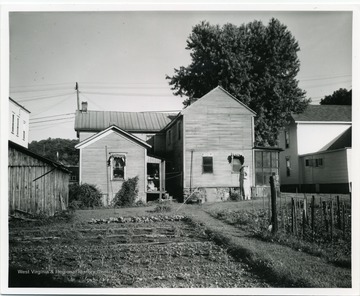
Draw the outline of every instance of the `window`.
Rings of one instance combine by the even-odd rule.
[[[323,160],[322,158],[319,158],[315,159],[305,159],[305,166],[308,167],[319,167],[323,166]]]
[[[290,145],[289,132],[288,130],[285,130],[285,148],[289,148]]]
[[[25,141],[26,132],[24,130],[23,133],[23,140]]]
[[[270,176],[275,175],[273,174],[278,175],[279,169],[278,156],[278,152],[274,151],[256,151],[255,154],[255,185],[269,185],[269,182]]]
[[[172,130],[170,130],[172,129],[168,130],[167,135],[168,135],[168,139],[167,142],[168,140],[168,145],[171,145],[172,137]]]
[[[211,156],[203,156],[202,160],[203,172],[204,173],[213,173],[213,157]]]
[[[232,154],[232,161],[231,159],[232,167],[232,172],[235,173],[239,173],[241,166],[240,158],[238,157],[234,157]]]
[[[11,133],[14,133],[15,127],[15,114],[12,114],[11,130]]]
[[[291,168],[290,157],[286,157],[286,175],[289,177],[291,174]]]
[[[115,155],[111,155],[110,159],[111,169],[111,179],[114,180],[124,180],[125,178],[125,173],[126,159],[124,155],[123,155],[113,154]]]
[[[178,122],[177,124],[177,128],[178,140],[182,139],[181,138],[181,122]]]
[[[16,135],[18,138],[19,134],[19,117],[17,117],[17,130]]]

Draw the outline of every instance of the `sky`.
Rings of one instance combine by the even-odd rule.
[[[340,88],[352,89],[352,13],[348,11],[215,11],[160,11],[54,12],[11,12],[9,17],[10,33],[10,96],[31,111],[29,141],[51,138],[62,138],[75,139],[74,122],[74,113],[77,106],[75,85],[78,81],[80,101],[88,101],[88,110],[132,111],[177,111],[181,109],[184,98],[174,96],[165,76],[174,74],[174,68],[190,65],[190,51],[185,49],[187,39],[191,32],[192,27],[204,20],[221,25],[228,23],[239,25],[260,19],[266,25],[273,16],[285,24],[299,44],[300,71],[298,75],[299,85],[312,100],[312,104],[318,104],[320,99]]]

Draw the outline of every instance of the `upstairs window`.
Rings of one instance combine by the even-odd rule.
[[[203,156],[202,159],[202,163],[203,173],[213,173],[213,157],[211,156]]]
[[[289,148],[290,146],[290,140],[289,131],[287,130],[285,130],[285,148]]]
[[[168,139],[167,138],[168,145],[171,145],[172,139],[172,131],[170,128],[167,133]]]
[[[26,136],[26,132],[24,130],[23,132],[23,140],[25,141]]]
[[[18,138],[19,134],[19,117],[17,117],[17,128],[16,135]]]
[[[11,129],[11,133],[13,133],[14,135],[15,127],[15,114],[12,114]]]
[[[178,140],[182,139],[181,138],[181,122],[178,122],[177,124],[177,128]]]
[[[290,157],[286,157],[286,173],[287,177],[291,176],[291,168]]]

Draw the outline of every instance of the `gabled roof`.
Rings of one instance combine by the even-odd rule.
[[[67,173],[71,173],[70,172],[65,166],[60,163],[56,162],[44,157],[39,155],[24,147],[9,140],[8,143],[8,147],[11,148],[12,148],[25,154],[33,158],[48,164]]]
[[[128,112],[106,111],[90,111],[83,112],[81,111],[76,111],[75,122],[75,131],[88,131],[99,132],[111,126],[116,126],[121,129],[128,132],[158,132],[162,129],[175,118],[176,114],[170,113],[144,112]]]
[[[352,118],[352,110],[351,106],[345,105],[308,105],[304,112],[299,114],[291,114],[295,122],[351,122]]]
[[[113,132],[117,133],[127,138],[133,142],[145,148],[151,148],[151,145],[139,138],[133,135],[114,125],[111,126],[84,140],[76,145],[75,148],[78,149],[84,148],[89,145],[97,141]]]
[[[182,114],[186,113],[187,111],[199,102],[203,100],[206,100],[206,97],[215,92],[222,91],[232,99],[249,111],[255,115],[256,115],[256,112],[254,111],[246,105],[239,100],[224,89],[220,86],[218,86],[212,90],[197,100],[192,104],[186,108],[181,111]]]
[[[330,151],[344,148],[348,148],[352,147],[352,127],[350,127],[346,130],[336,138],[321,149],[321,151]]]
[[[23,110],[29,113],[32,113],[30,111],[20,104],[10,97],[9,96],[9,100],[13,102],[15,104],[22,108]]]

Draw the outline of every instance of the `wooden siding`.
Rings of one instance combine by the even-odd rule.
[[[166,162],[167,167],[166,170],[167,173],[166,188],[170,193],[170,194],[175,196],[182,195],[183,177],[183,143],[184,139],[183,122],[183,118],[179,117],[173,125],[167,130],[166,135],[166,155],[168,160],[170,160]],[[168,138],[171,134],[171,139]]]
[[[252,151],[253,145],[253,134],[252,119],[254,114],[220,89],[212,92],[201,99],[188,108],[184,110],[185,157],[185,182],[184,187],[189,188],[190,184],[190,171],[192,165],[192,187],[235,187],[239,186],[239,173],[232,173],[232,166],[228,162],[227,158],[231,153],[244,155],[245,159],[244,165],[249,166],[249,171],[250,185],[252,185],[253,167],[253,155]],[[213,155],[213,173],[211,174],[202,172],[202,155]],[[193,149],[193,162],[191,165],[191,152]]]
[[[52,216],[57,212],[67,208],[68,202],[68,196],[69,174],[51,165],[15,149],[9,146],[9,164],[8,168],[9,186],[9,212],[12,213],[16,210],[20,210],[32,214],[43,214],[48,216]]]
[[[297,123],[293,123],[287,127],[289,134],[290,143],[288,148],[286,148],[285,143],[285,133],[283,130],[279,135],[279,147],[285,150],[279,154],[279,159],[280,183],[283,184],[297,184],[301,183],[301,175],[298,174],[300,169],[299,165],[298,148]],[[290,164],[291,168],[290,172],[290,176],[287,176],[286,161],[287,156],[290,158]]]
[[[342,183],[349,183],[349,172],[347,156],[347,149],[342,149],[344,150],[340,150],[324,153],[318,153],[311,155],[301,157],[301,162],[303,170],[303,176],[304,184],[319,184]],[[318,159],[321,158],[323,162],[323,165],[318,167],[309,166],[305,166],[306,159]]]
[[[111,181],[111,176],[110,167],[107,166],[107,161],[111,153],[124,153],[126,156],[125,177],[126,179],[138,176],[139,178],[139,198],[145,201],[146,200],[145,191],[145,178],[146,170],[145,161],[146,149],[136,144],[127,138],[114,132],[109,135],[101,139],[82,149],[81,154],[81,182],[84,183],[94,184],[101,190],[103,194],[109,194],[110,201],[121,187],[124,181]],[[108,185],[107,182],[107,175],[108,177]],[[106,152],[106,146],[107,148],[107,155]]]

